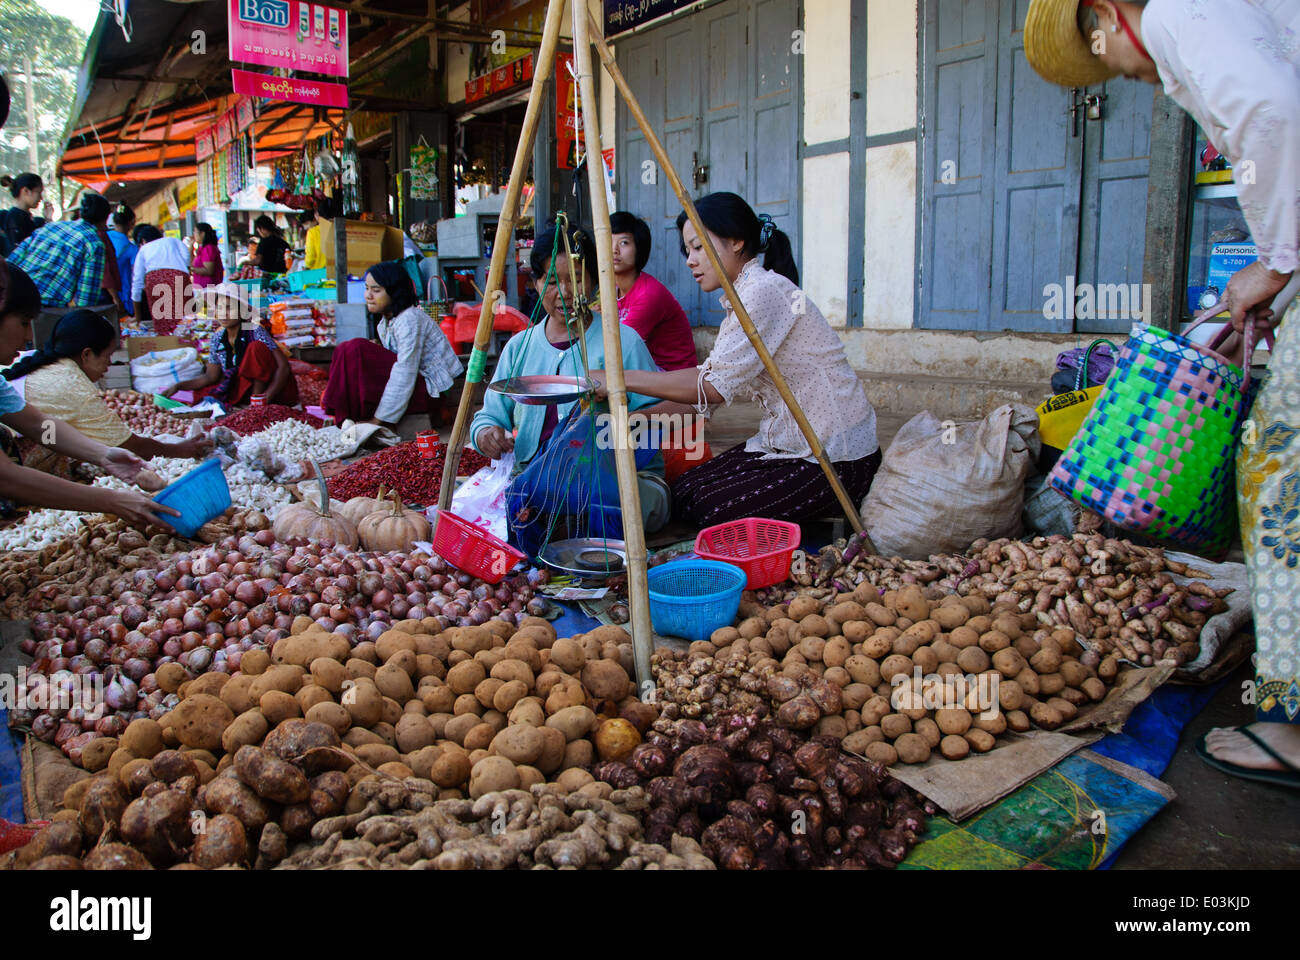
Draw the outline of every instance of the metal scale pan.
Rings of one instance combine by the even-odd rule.
[[[588,378],[556,375],[531,375],[510,378],[490,383],[487,387],[524,405],[556,405],[574,402],[594,392],[598,384]]]
[[[538,559],[547,566],[558,572],[585,579],[603,579],[624,573],[626,569],[626,546],[624,541],[598,538],[579,538],[551,543],[543,549]]]

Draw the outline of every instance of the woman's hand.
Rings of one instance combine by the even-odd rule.
[[[514,438],[499,426],[488,426],[480,430],[476,436],[476,444],[483,454],[492,460],[497,460],[514,449]]]
[[[134,526],[143,529],[153,525],[162,527],[170,531],[172,527],[163,517],[168,516],[179,516],[180,512],[173,508],[160,504],[141,493],[134,491],[112,492],[107,499],[105,511],[119,517]]]
[[[139,474],[146,468],[145,462],[130,452],[120,447],[107,448],[101,461],[98,465],[111,475],[127,482],[134,482]]]
[[[172,397],[175,393],[179,391],[181,386],[180,382],[179,382],[160,391],[160,395],[166,398]]]
[[[210,455],[214,447],[213,440],[209,436],[193,437],[173,445],[177,458],[191,458],[197,460],[204,459]]]
[[[596,387],[593,393],[593,399],[597,401],[605,401],[608,397],[608,389],[606,373],[602,370],[596,371],[589,371],[587,375],[589,379],[595,383]]]
[[[1247,314],[1255,310],[1256,322],[1273,317],[1269,309],[1273,300],[1291,279],[1291,274],[1280,274],[1268,269],[1261,262],[1257,261],[1241,269],[1230,278],[1224,296],[1230,314],[1233,328],[1239,333],[1243,332]]]

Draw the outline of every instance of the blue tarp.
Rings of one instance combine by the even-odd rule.
[[[0,708],[0,819],[18,823],[26,822],[23,809],[21,783],[21,740],[9,730],[7,710]]]

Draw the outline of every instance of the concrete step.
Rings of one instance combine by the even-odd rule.
[[[939,377],[913,374],[897,375],[873,373],[862,378],[868,396],[879,415],[906,420],[926,409],[941,420],[951,419],[959,422],[980,419],[1005,403],[1019,403],[1033,408],[1050,394],[1050,384],[950,377]]]

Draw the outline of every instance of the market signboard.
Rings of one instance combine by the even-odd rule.
[[[347,77],[349,68],[347,11],[301,0],[228,0],[229,57],[232,61],[284,69]]]
[[[491,95],[499,94],[531,83],[533,78],[535,53],[530,53],[524,57],[467,80],[465,85],[466,103],[472,103]]]
[[[604,0],[605,35],[607,39],[617,34],[626,32],[648,22],[693,4],[699,0]]]
[[[324,107],[348,107],[347,85],[311,79],[289,78],[237,69],[232,69],[234,91],[240,94],[278,101],[286,101]]]
[[[556,121],[557,167],[562,170],[576,169],[582,161],[584,150],[579,92],[579,85],[572,71],[573,57],[568,53],[557,53],[555,66],[556,76]]]

